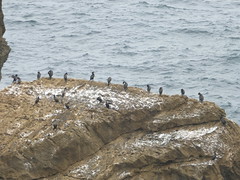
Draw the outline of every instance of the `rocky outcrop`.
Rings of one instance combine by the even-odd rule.
[[[8,45],[7,44],[7,43],[3,37],[4,31],[5,33],[5,28],[3,19],[4,15],[3,17],[2,6],[2,0],[0,0],[0,81],[1,79],[1,71],[3,64],[7,59],[8,55],[10,51],[10,49]]]
[[[104,83],[70,79],[66,84],[63,79],[55,79],[51,80],[43,78],[36,81],[13,85],[0,92],[0,113],[1,119],[0,134],[0,179],[43,179],[56,180],[67,179],[71,180],[78,179],[136,179],[193,180],[208,179],[217,180],[226,179],[230,180],[240,179],[240,129],[237,124],[225,118],[226,125],[219,120],[225,116],[224,111],[212,102],[205,102],[201,103],[196,100],[177,95],[171,96],[148,93],[144,90],[131,87],[125,92],[120,84],[108,86]],[[112,101],[108,110],[105,105],[105,100]],[[60,97],[65,86],[67,90],[65,96]],[[40,101],[35,105],[36,96],[40,96]],[[54,102],[53,95],[57,97],[60,102]],[[96,101],[97,97],[101,97],[103,102]],[[70,109],[65,108],[67,102]]]

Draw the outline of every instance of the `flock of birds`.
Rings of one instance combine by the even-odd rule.
[[[10,76],[13,78],[13,83],[19,84],[21,83],[21,79],[20,78],[17,74],[15,75]],[[199,97],[199,101],[202,102],[204,101],[204,96],[200,92],[198,93]],[[123,87],[125,91],[128,89],[128,83],[125,81],[123,81]],[[51,70],[48,71],[49,79],[52,79],[53,75],[53,71]],[[68,78],[68,73],[65,73],[63,77],[65,82],[67,82]],[[93,81],[95,76],[95,74],[93,71],[90,77],[90,81]],[[109,76],[107,79],[107,85],[109,86],[112,80],[111,76],[110,78]],[[163,89],[161,86],[159,89],[159,95],[161,96],[163,93]],[[147,88],[147,92],[149,92],[150,94],[151,88],[151,87],[148,83]],[[41,77],[41,74],[38,70],[37,75],[37,76],[38,81]],[[185,94],[185,90],[183,89],[181,89],[181,95],[184,96]],[[38,103],[40,99],[38,98],[40,97],[37,97],[36,102]],[[56,97],[55,96],[54,94],[54,100],[57,101],[58,101]],[[101,102],[100,98],[96,99],[99,100]],[[110,106],[105,105],[108,107]]]
[[[22,83],[21,82],[21,78],[16,74],[11,76],[13,79],[13,83],[18,84]],[[112,101],[110,100],[106,100],[105,104],[106,108],[110,109],[110,104],[112,104]],[[128,88],[128,83],[125,81],[123,81],[123,88],[126,92]],[[201,104],[204,100],[204,97],[200,92],[198,93],[199,97],[199,102],[201,102]],[[220,120],[224,126],[226,123],[225,116],[221,116]],[[53,71],[51,70],[48,71],[49,79],[52,79],[53,75]],[[64,81],[67,82],[68,80],[68,73],[65,73],[63,77]],[[90,81],[93,81],[95,77],[95,73],[93,71],[92,74],[90,76]],[[64,88],[61,95],[62,99],[65,95],[67,90],[67,88]],[[57,96],[53,94],[53,98],[56,103],[60,102]],[[107,85],[110,86],[112,79],[113,78],[109,77],[107,79]],[[40,97],[38,96],[35,101],[34,105],[38,104],[40,100]],[[159,95],[161,96],[163,93],[163,89],[161,86],[159,89]],[[70,107],[69,102],[68,102],[64,104],[66,108],[66,109],[70,109]],[[96,100],[100,102],[101,103],[103,103],[103,99],[99,96]],[[151,87],[148,83],[147,88],[147,92],[150,93],[151,89]],[[38,70],[37,75],[37,76],[38,81],[41,77],[41,74]],[[181,89],[181,95],[184,96],[185,94],[185,90],[183,89]],[[53,124],[53,129],[56,129],[57,127],[58,126]]]
[[[16,74],[11,76],[13,79],[13,83],[21,84],[21,80],[20,77]],[[225,116],[223,115],[221,115],[220,120],[220,121],[225,127],[226,123]],[[56,130],[58,127],[58,121],[53,121],[52,124],[53,130]],[[112,104],[112,101],[110,100],[106,100],[105,103],[106,108],[110,109],[110,104]],[[126,92],[128,88],[128,83],[125,81],[123,81],[123,88]],[[199,101],[202,103],[204,101],[204,97],[200,92],[198,93],[199,97]],[[52,79],[53,75],[53,71],[51,70],[48,71],[49,79]],[[67,82],[68,78],[68,73],[65,73],[63,77],[64,81]],[[107,79],[107,84],[109,87],[112,80],[112,79],[113,78],[109,77]],[[53,98],[56,103],[58,103],[60,102],[56,95],[53,95]],[[95,74],[93,71],[90,77],[90,81],[93,81],[95,76]],[[64,89],[61,96],[62,98],[65,96],[67,89],[68,88],[64,88]],[[35,101],[34,105],[38,104],[40,100],[40,97],[38,96]],[[163,93],[163,89],[161,86],[159,89],[159,95],[161,96]],[[103,99],[99,96],[96,100],[100,102],[98,103],[103,103]],[[64,104],[66,108],[66,109],[70,109],[70,107],[69,102],[68,102]],[[148,83],[147,88],[147,92],[150,93],[151,89],[151,87]],[[214,154],[211,159],[214,160],[217,158],[217,155],[215,151]],[[39,71],[37,74],[37,78],[38,80],[41,78],[41,74]],[[181,95],[184,96],[185,94],[185,90],[183,89],[181,89]]]
[[[16,74],[11,76],[13,79],[13,83],[17,84],[21,84],[21,78]],[[123,88],[126,92],[128,88],[128,83],[125,81],[123,81]],[[199,101],[203,103],[204,97],[200,92],[198,93],[199,97]],[[48,71],[49,79],[52,79],[53,75],[53,71],[51,70]],[[68,78],[68,73],[65,73],[63,76],[64,81],[67,82]],[[110,86],[112,79],[113,78],[109,77],[107,79],[107,85]],[[93,81],[95,76],[95,74],[93,71],[90,77],[90,81]],[[163,93],[163,89],[161,86],[159,89],[159,95],[161,96]],[[147,92],[150,93],[151,91],[151,87],[148,83],[147,88]],[[106,103],[106,107],[109,108],[111,107],[109,106],[112,102],[111,101],[107,101]],[[38,70],[37,75],[37,79],[39,80],[41,78],[41,74]],[[55,102],[59,102],[59,99],[55,96],[57,95],[53,95],[53,100],[54,98]],[[181,95],[184,96],[185,94],[185,90],[183,89],[181,89]],[[39,96],[38,96],[35,101],[35,104],[37,104],[40,100]],[[97,99],[101,104],[103,101],[100,96]],[[62,96],[63,98],[66,92],[66,87],[62,93]],[[66,105],[66,108],[69,109],[69,105]]]

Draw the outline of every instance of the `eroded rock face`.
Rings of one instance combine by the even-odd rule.
[[[8,45],[7,44],[7,43],[3,37],[4,31],[5,33],[5,28],[3,19],[4,15],[3,17],[2,6],[2,0],[0,0],[0,81],[1,79],[1,71],[3,64],[7,59],[8,55],[10,51],[10,49]]]
[[[15,84],[5,89],[0,92],[0,115],[1,119],[0,134],[0,179],[113,179],[162,179],[166,180],[189,179],[193,180],[212,179],[240,179],[240,150],[239,145],[240,129],[237,124],[225,118],[227,124],[223,125],[220,120],[226,113],[212,102],[201,103],[196,100],[177,95],[173,96],[150,94],[143,90],[131,87],[125,92],[122,85],[113,85],[109,87],[104,83],[70,79],[66,84],[63,79],[50,79],[43,78],[33,82],[26,82],[19,85]],[[107,100],[112,102],[109,110],[105,104]],[[36,96],[40,96],[40,101],[35,105]],[[67,88],[65,96],[61,97],[62,91]],[[57,97],[60,102],[54,102],[53,95]],[[98,102],[97,97],[101,97],[103,102]],[[67,102],[70,109],[65,108]],[[57,126],[55,130],[52,125]]]

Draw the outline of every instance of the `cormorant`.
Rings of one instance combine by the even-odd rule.
[[[38,96],[35,101],[35,104],[34,105],[38,104],[38,103],[40,100],[39,96]]]
[[[125,91],[128,89],[128,83],[125,81],[123,81],[123,87]]]
[[[67,102],[66,104],[65,102],[65,107],[68,109],[70,109],[69,102]]]
[[[68,73],[65,73],[64,76],[64,81],[67,82],[67,77]]]
[[[202,103],[204,99],[204,97],[200,92],[198,93],[199,97],[199,101]]]
[[[53,130],[57,129],[57,123],[53,123]]]
[[[163,88],[161,86],[159,89],[159,95],[161,96],[163,92]]]
[[[53,73],[53,71],[51,70],[48,71],[49,77],[49,79],[52,79]]]
[[[222,115],[220,119],[221,122],[225,127],[226,123],[225,116]]]
[[[112,78],[110,77],[109,76],[107,80],[108,86],[109,86],[111,82]]]
[[[108,100],[107,99],[105,104],[108,109],[110,109],[110,104],[112,104],[112,101]]]
[[[212,155],[212,160],[215,160],[217,156],[216,152],[215,151],[213,157]]]
[[[54,99],[54,101],[58,103],[59,101],[59,99],[55,96],[57,95],[53,95]]]
[[[21,78],[19,77],[17,77],[17,84],[21,84]]]
[[[95,76],[94,72],[93,71],[90,77],[90,80],[93,81]]]
[[[183,96],[185,94],[185,90],[183,89],[181,89],[181,95]]]
[[[103,102],[103,101],[101,97],[100,96],[96,99],[101,103]]]
[[[17,81],[17,79],[18,75],[16,74],[11,76],[13,79],[12,83],[16,83]]]
[[[37,80],[39,80],[41,78],[41,74],[38,70],[37,76]]]
[[[151,86],[149,85],[147,85],[147,90],[149,94],[151,90]]]

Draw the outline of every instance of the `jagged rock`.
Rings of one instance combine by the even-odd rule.
[[[3,64],[7,59],[8,55],[10,51],[10,49],[8,45],[7,44],[7,43],[3,37],[3,35],[5,31],[4,21],[3,20],[4,16],[2,10],[2,0],[0,0],[0,81],[1,79],[1,69],[3,65]]]
[[[20,84],[15,84],[5,89],[0,92],[0,115],[1,119],[0,134],[0,179],[47,179],[52,180],[67,179],[71,180],[76,179],[149,179],[180,180],[184,179],[199,180],[206,179],[215,180],[228,179],[233,180],[240,179],[240,129],[237,124],[225,118],[227,124],[223,125],[220,119],[225,116],[225,112],[215,104],[207,101],[200,103],[196,100],[178,95],[172,96],[153,94],[137,88],[129,87],[128,91],[124,91],[121,85],[114,85],[109,86],[105,83],[69,79],[67,85],[62,78],[51,80],[45,78],[31,82],[24,82]],[[58,104],[54,102],[53,94],[60,95],[65,87],[68,88],[65,95]],[[105,103],[100,103],[97,99],[100,95],[103,102],[112,101],[110,109],[106,108]],[[39,96],[41,100],[35,105],[35,99]],[[57,123],[57,128],[53,130],[52,123]],[[67,109],[64,103],[69,103],[71,108]]]

